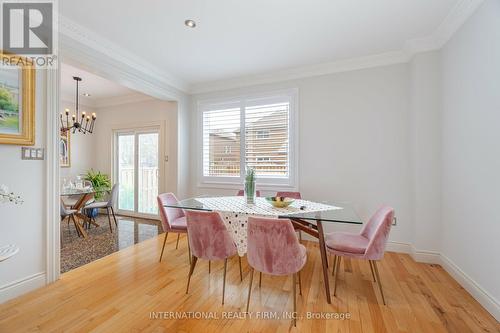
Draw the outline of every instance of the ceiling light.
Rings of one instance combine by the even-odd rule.
[[[61,132],[65,133],[65,132],[73,130],[73,134],[77,131],[84,134],[89,133],[93,133],[93,131],[96,119],[97,118],[95,112],[89,115],[84,111],[80,113],[79,108],[79,83],[83,80],[79,77],[72,77],[76,82],[76,100],[75,107],[76,113],[72,114],[71,121],[69,116],[70,112],[70,108],[65,108],[65,116],[63,119],[63,113],[60,114],[61,128]]]
[[[83,96],[88,97],[92,96],[88,93],[83,93]]]
[[[193,28],[197,27],[196,26],[196,22],[194,20],[188,19],[183,23],[188,27]]]

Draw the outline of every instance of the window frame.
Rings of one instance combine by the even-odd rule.
[[[199,188],[214,188],[241,189],[244,182],[245,158],[245,135],[241,135],[240,140],[240,176],[204,176],[203,163],[203,112],[218,108],[225,108],[239,106],[240,112],[244,112],[245,107],[276,101],[281,103],[285,99],[289,101],[289,124],[288,128],[289,134],[289,177],[273,177],[257,176],[257,185],[259,189],[297,189],[298,183],[298,159],[299,153],[298,144],[299,140],[298,121],[298,89],[294,88],[293,89],[279,90],[249,94],[226,96],[197,100],[197,117],[198,121],[197,126],[197,175]],[[245,133],[244,122],[244,113],[241,117],[240,129],[241,133]]]

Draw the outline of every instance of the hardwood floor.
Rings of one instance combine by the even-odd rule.
[[[243,261],[243,283],[240,280],[237,257],[228,262],[225,306],[221,306],[223,262],[212,262],[211,273],[208,275],[208,263],[200,259],[192,277],[189,295],[185,294],[188,270],[186,239],[181,237],[179,249],[175,250],[176,237],[169,236],[162,263],[157,262],[163,241],[162,235],[145,241],[64,274],[57,282],[4,304],[0,306],[0,332],[90,332],[333,332],[500,332],[500,324],[490,315],[438,265],[418,264],[405,254],[387,253],[379,266],[388,306],[383,306],[379,292],[372,278],[368,261],[342,260],[337,296],[332,298],[332,304],[328,305],[325,298],[319,251],[315,243],[307,242],[308,260],[302,272],[302,295],[297,298],[298,316],[297,327],[292,327],[290,319],[263,319],[256,316],[281,314],[293,308],[291,277],[272,277],[263,275],[261,289],[258,285],[258,274],[255,274],[250,305],[251,319],[226,318],[228,315],[244,317],[249,281],[249,270],[244,257]],[[317,316],[343,314],[347,319],[306,319],[307,312]],[[219,320],[196,318],[202,316],[217,316]],[[186,316],[176,320],[173,316]]]

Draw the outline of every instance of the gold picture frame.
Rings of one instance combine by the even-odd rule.
[[[0,100],[0,144],[24,145],[28,146],[35,145],[35,69],[31,60],[20,56],[5,53],[0,50],[1,63],[0,66],[0,98],[5,98]],[[12,75],[12,69],[6,66],[14,66],[19,67],[19,73]],[[7,79],[12,79],[13,76],[17,81],[17,86],[7,82]],[[8,104],[8,107],[4,106]]]
[[[71,167],[71,135],[70,130],[64,131],[61,128],[60,133],[60,145],[59,149],[60,153],[60,167],[65,168],[67,168]]]

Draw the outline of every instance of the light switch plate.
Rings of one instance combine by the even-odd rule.
[[[44,160],[44,148],[43,148],[42,148],[22,147],[22,154],[21,156],[23,160]]]

